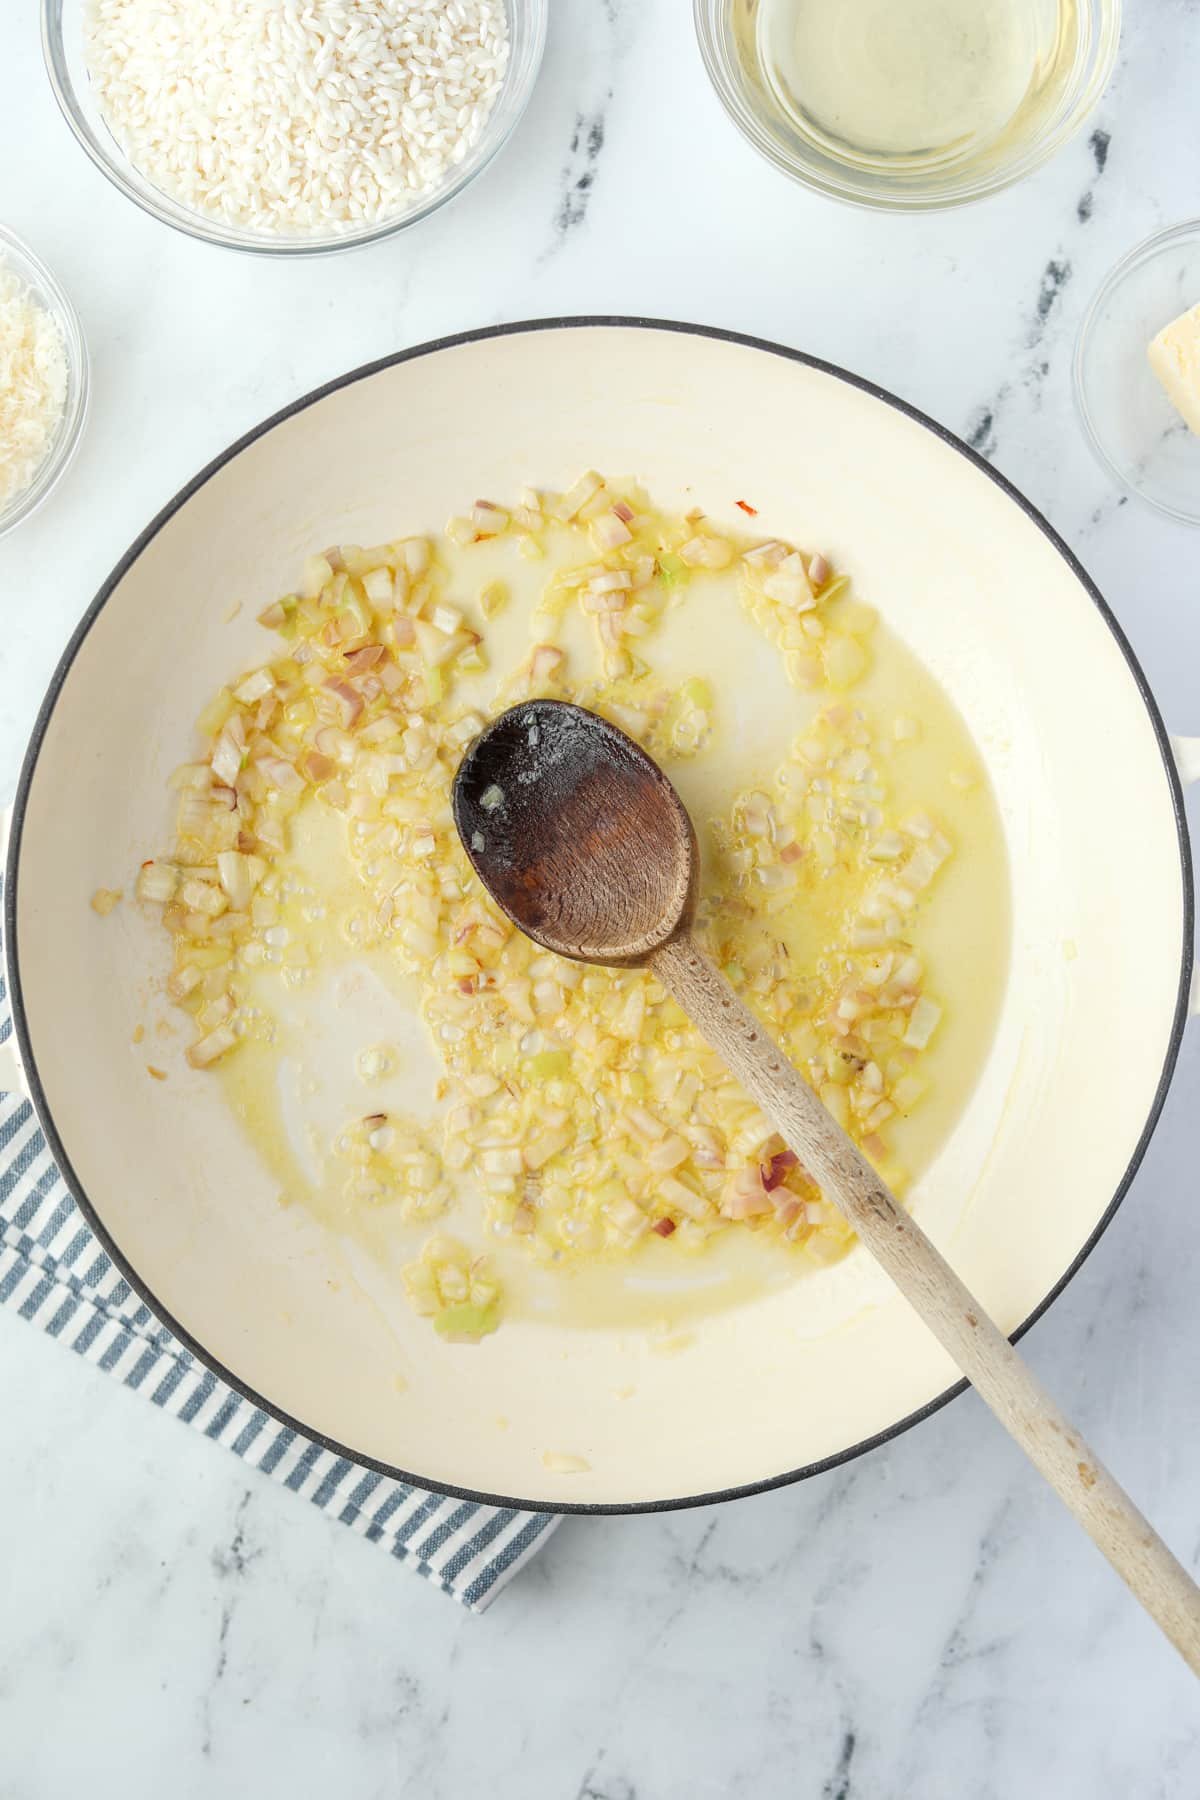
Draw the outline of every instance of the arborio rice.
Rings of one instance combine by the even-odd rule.
[[[365,225],[402,213],[440,186],[480,138],[503,79],[509,51],[505,0],[90,0],[87,18],[87,58],[94,89],[110,127],[129,158],[154,185],[195,212],[246,228],[289,235]]]

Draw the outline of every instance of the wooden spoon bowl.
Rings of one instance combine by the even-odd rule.
[[[537,943],[575,960],[622,966],[639,965],[692,922],[697,888],[698,852],[691,820],[672,784],[648,755],[622,731],[581,707],[541,698],[504,712],[467,750],[453,788],[455,825],[476,872],[505,912]]]

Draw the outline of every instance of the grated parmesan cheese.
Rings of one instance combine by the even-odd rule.
[[[118,141],[131,161],[159,189],[193,211],[248,229],[293,235],[363,226],[403,212],[441,186],[479,140],[502,83],[510,52],[505,0],[285,0],[89,0],[86,18],[88,66],[95,94]]]
[[[30,488],[50,449],[65,410],[69,368],[59,320],[35,299],[12,271],[0,265],[0,511]]]

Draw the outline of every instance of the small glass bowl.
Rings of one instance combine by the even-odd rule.
[[[1110,272],[1081,325],[1074,363],[1074,392],[1079,415],[1090,445],[1105,469],[1130,493],[1177,520],[1200,526],[1200,440],[1178,415],[1149,364],[1146,347],[1163,327],[1200,301],[1200,219],[1164,229],[1135,248]]]
[[[1027,134],[994,146],[976,161],[956,165],[953,160],[911,168],[854,162],[826,151],[796,128],[781,105],[748,76],[736,47],[735,11],[749,17],[764,0],[694,0],[695,24],[704,65],[726,111],[753,147],[778,169],[809,189],[850,204],[892,212],[918,212],[967,204],[1008,187],[1040,168],[1079,130],[1102,95],[1113,70],[1119,45],[1121,0],[1075,0],[1078,34],[1073,61],[1064,83]]]
[[[388,238],[424,219],[459,194],[494,158],[516,127],[528,103],[544,53],[549,0],[505,0],[510,34],[510,54],[504,80],[480,139],[442,187],[405,212],[358,229],[291,236],[248,229],[189,209],[156,186],[135,167],[114,137],[92,92],[84,48],[85,0],[41,0],[42,49],[54,95],[74,135],[93,162],[123,194],[156,219],[192,237],[233,250],[276,256],[316,256],[359,247]]]
[[[62,415],[52,443],[31,485],[0,507],[0,538],[32,515],[48,496],[71,463],[85,427],[89,396],[89,364],[85,340],[76,311],[53,274],[17,235],[0,225],[0,266],[12,271],[41,305],[56,318],[61,328],[67,367],[67,391]]]

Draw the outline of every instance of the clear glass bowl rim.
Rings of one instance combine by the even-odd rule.
[[[1083,87],[1051,129],[1027,147],[1025,153],[975,181],[939,189],[932,181],[925,192],[896,190],[848,170],[844,181],[829,177],[789,154],[744,102],[728,77],[722,27],[731,0],[693,0],[694,24],[704,67],[725,111],[749,144],[779,171],[813,192],[865,209],[898,213],[921,213],[967,205],[1010,187],[1043,166],[1084,125],[1111,79],[1119,47],[1122,0],[1078,0],[1079,6],[1095,21],[1095,60]]]
[[[95,133],[78,100],[63,41],[62,22],[64,7],[80,0],[41,0],[41,36],[44,62],[55,99],[73,134],[91,161],[122,194],[154,219],[202,242],[246,254],[291,257],[315,257],[366,246],[384,240],[420,222],[460,194],[497,155],[517,127],[531,97],[544,55],[550,0],[505,0],[512,39],[520,28],[522,57],[511,56],[503,83],[480,141],[446,184],[407,212],[357,231],[292,238],[254,232],[212,221],[182,206],[143,177],[145,189],[128,179],[120,163]]]
[[[1087,442],[1098,462],[1123,491],[1168,517],[1191,526],[1200,526],[1200,501],[1195,512],[1188,512],[1174,506],[1134,483],[1110,453],[1096,426],[1089,399],[1085,368],[1085,360],[1093,331],[1105,305],[1131,272],[1173,241],[1194,238],[1200,246],[1200,221],[1199,217],[1159,229],[1130,249],[1108,272],[1089,305],[1079,328],[1073,361],[1073,396],[1078,417]]]
[[[41,506],[67,470],[81,441],[88,411],[90,388],[90,368],[86,341],[76,309],[52,270],[19,234],[0,223],[0,264],[10,259],[18,275],[31,274],[51,300],[62,326],[65,352],[69,369],[68,397],[57,435],[32,484],[9,502],[7,509],[0,508],[0,538],[26,520]]]

